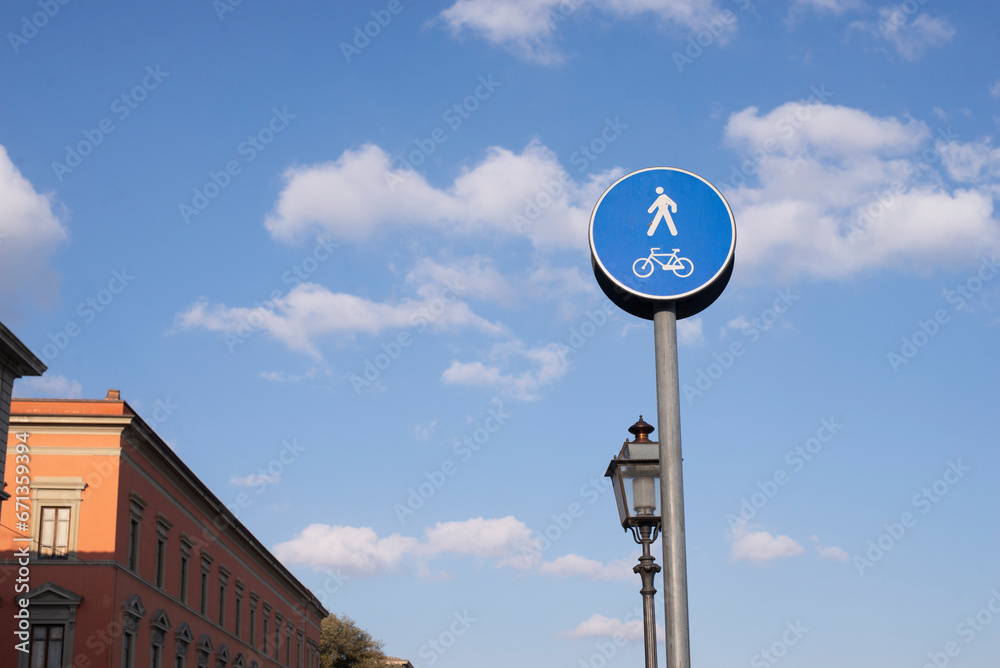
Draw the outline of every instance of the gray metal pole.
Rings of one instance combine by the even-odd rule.
[[[690,668],[690,652],[682,468],[676,316],[676,306],[672,302],[669,307],[654,314],[654,331],[658,426],[660,430],[659,445],[661,488],[662,535],[667,652],[666,668]]]
[[[637,528],[641,537],[637,540],[642,546],[643,553],[639,558],[639,564],[634,567],[633,571],[641,576],[642,588],[640,592],[642,596],[643,604],[645,662],[646,668],[657,668],[657,646],[654,597],[656,593],[654,585],[654,578],[656,573],[660,572],[661,567],[654,563],[654,558],[650,552],[650,545],[655,539],[652,526],[647,525]]]

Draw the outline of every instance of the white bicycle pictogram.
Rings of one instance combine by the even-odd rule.
[[[648,278],[655,270],[654,262],[658,264],[665,270],[672,270],[678,278],[688,277],[694,270],[694,264],[690,259],[677,256],[679,249],[674,248],[672,253],[658,253],[659,248],[651,248],[650,256],[643,258],[638,258],[633,264],[633,271],[638,278]],[[667,258],[668,262],[663,262],[658,258]]]

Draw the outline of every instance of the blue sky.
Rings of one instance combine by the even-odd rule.
[[[16,395],[99,398],[114,387],[334,612],[348,614],[415,666],[627,666],[641,662],[635,545],[621,530],[603,472],[640,413],[655,424],[652,326],[611,306],[592,278],[586,235],[590,211],[604,189],[627,171],[661,165],[691,170],[715,184],[731,203],[739,231],[734,277],[718,303],[679,326],[692,655],[697,666],[922,666],[935,659],[966,668],[994,666],[1000,640],[996,513],[996,430],[1000,152],[999,10],[987,3],[706,0],[400,0],[354,3],[191,2],[178,7],[20,1],[5,3],[0,142],[0,316],[50,368],[44,378],[18,381]]]

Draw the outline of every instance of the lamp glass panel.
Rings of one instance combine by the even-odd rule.
[[[623,463],[621,467],[621,474],[625,483],[629,516],[634,518],[639,517],[660,516],[659,468],[658,463],[632,464]]]
[[[613,487],[617,506],[620,517],[620,521],[624,525],[628,518],[627,503],[625,497],[624,482],[622,478],[620,468],[616,467],[612,470],[611,479]]]

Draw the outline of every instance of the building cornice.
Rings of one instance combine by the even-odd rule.
[[[0,323],[0,364],[11,367],[18,377],[31,376],[40,376],[47,370],[47,366],[24,345],[7,327]]]
[[[82,446],[76,447],[54,446],[41,446],[33,445],[30,449],[31,455],[80,456],[107,456],[118,457],[121,453],[121,447],[94,447]]]
[[[81,427],[86,427],[89,433],[101,435],[120,435],[128,426],[134,418],[130,416],[88,415],[52,415],[28,413],[14,413],[13,405],[10,420],[11,428],[18,425],[40,434],[65,434],[78,432]]]

